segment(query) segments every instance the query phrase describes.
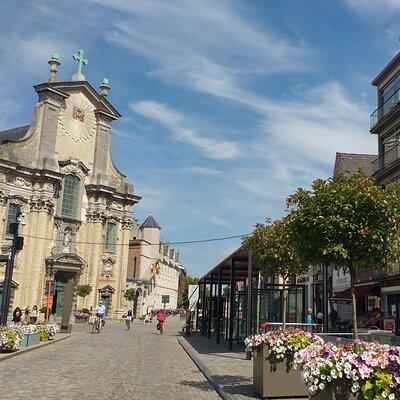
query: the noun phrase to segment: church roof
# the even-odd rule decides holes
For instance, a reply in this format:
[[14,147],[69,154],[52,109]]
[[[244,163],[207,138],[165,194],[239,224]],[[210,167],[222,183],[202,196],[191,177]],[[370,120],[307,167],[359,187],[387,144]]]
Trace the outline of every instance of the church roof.
[[6,141],[17,141],[23,139],[28,131],[30,125],[26,125],[14,128],[5,131],[1,131],[0,134],[0,143],[2,143]]
[[154,215],[150,215],[143,223],[140,228],[154,228],[161,229],[160,225],[158,224],[153,216]]
[[377,157],[377,155],[366,154],[362,154],[342,153],[337,152],[336,157],[334,171],[348,172],[351,176],[360,170],[366,175],[370,177],[373,173],[373,168],[372,163]]

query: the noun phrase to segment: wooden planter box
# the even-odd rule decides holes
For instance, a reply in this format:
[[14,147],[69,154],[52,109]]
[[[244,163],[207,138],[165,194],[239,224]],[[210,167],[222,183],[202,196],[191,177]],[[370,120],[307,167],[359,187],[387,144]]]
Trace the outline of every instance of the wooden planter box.
[[358,399],[358,395],[354,395],[348,388],[345,392],[338,387],[327,386],[324,390],[321,391],[316,395],[311,398],[313,400],[356,400]]
[[301,380],[301,371],[293,369],[286,359],[276,364],[270,364],[269,357],[270,353],[267,349],[263,348],[261,350],[254,352],[253,363],[253,385],[256,392],[264,398],[274,399],[275,398],[308,398],[308,390]]
[[27,337],[27,347],[36,345],[40,343],[40,334],[38,333],[33,333],[35,334],[30,334],[26,335]]

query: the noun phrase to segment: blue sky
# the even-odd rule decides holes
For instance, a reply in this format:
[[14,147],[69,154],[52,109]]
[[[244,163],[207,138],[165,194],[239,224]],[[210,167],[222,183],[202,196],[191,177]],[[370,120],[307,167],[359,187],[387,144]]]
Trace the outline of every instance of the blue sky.
[[[112,147],[114,162],[128,177],[143,198],[135,211],[135,217],[142,221],[151,211],[162,226],[162,237],[169,241],[192,240],[249,233],[256,222],[283,216],[285,198],[300,186],[307,186],[316,177],[327,177],[332,171],[336,151],[376,153],[376,139],[369,134],[369,114],[374,110],[376,94],[370,82],[400,48],[400,0],[289,0],[283,1],[167,0],[73,0],[61,2],[36,0],[1,2],[0,71],[0,130],[29,122],[32,108],[37,98],[32,86],[47,80],[49,55],[55,49],[60,55],[59,80],[69,80],[74,71],[73,52],[84,48],[89,63],[84,72],[87,79],[96,87],[105,75],[111,83],[110,100],[124,116],[114,124]],[[182,260],[189,273],[200,276],[241,243],[239,239],[230,241],[181,246]]]

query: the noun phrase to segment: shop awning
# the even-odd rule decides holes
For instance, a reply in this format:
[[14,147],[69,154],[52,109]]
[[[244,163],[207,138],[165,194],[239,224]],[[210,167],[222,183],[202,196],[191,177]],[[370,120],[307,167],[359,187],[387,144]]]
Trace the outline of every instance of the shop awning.
[[[355,286],[355,295],[357,300],[367,295],[379,286],[378,285],[377,283],[366,283],[368,284],[364,284]],[[336,292],[332,298],[330,299],[333,301],[351,301],[351,288],[349,288],[345,290],[340,292]]]

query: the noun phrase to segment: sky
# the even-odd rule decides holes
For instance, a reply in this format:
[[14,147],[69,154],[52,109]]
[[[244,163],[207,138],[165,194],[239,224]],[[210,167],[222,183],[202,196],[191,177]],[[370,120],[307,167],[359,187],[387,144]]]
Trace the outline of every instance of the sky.
[[[70,80],[76,67],[71,55],[82,48],[89,62],[82,72],[93,86],[98,87],[103,76],[109,79],[111,90],[108,98],[123,116],[113,124],[112,152],[115,163],[142,198],[133,214],[141,223],[151,212],[162,227],[161,235],[165,241],[176,242],[249,234],[256,223],[285,216],[285,199],[299,187],[308,187],[315,178],[327,178],[332,172],[336,152],[377,153],[376,138],[369,133],[369,115],[376,107],[376,93],[370,82],[400,49],[400,0],[143,0],[105,0],[27,1],[0,2],[0,55],[0,130],[29,123],[37,95],[31,86],[46,81],[49,74],[47,62],[52,51],[60,54],[59,80]],[[239,239],[180,246],[183,264],[191,275],[201,276],[241,244]]]

